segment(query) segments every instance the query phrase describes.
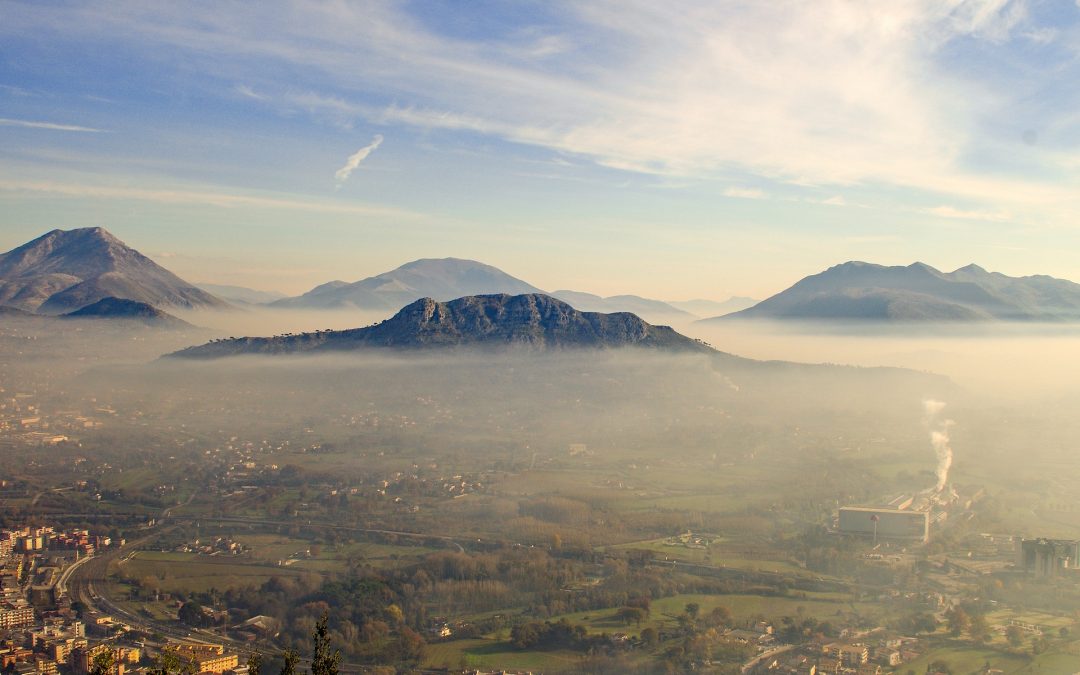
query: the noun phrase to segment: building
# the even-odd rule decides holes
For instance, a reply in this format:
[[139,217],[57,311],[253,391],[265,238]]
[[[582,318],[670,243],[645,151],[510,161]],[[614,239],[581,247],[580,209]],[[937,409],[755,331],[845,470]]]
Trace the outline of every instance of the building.
[[839,509],[839,529],[842,533],[876,537],[882,539],[911,540],[925,543],[929,537],[930,513],[924,510],[902,510],[889,508],[861,507],[850,506]]
[[1057,576],[1068,570],[1080,569],[1080,541],[1074,540],[1060,540],[1039,538],[1021,540],[1018,555],[1017,566],[1023,570],[1032,574],[1037,577],[1052,577]]
[[20,627],[31,626],[35,623],[34,610],[32,606],[24,602],[18,603],[5,601],[0,603],[0,630],[15,628]]
[[232,670],[238,666],[240,657],[235,653],[225,653],[223,645],[199,644],[177,644],[168,646],[169,650],[175,652],[179,658],[190,663],[196,673],[222,673]]
[[869,662],[869,650],[866,645],[857,643],[855,644],[833,643],[825,647],[826,654],[831,657],[837,660],[841,666],[849,668],[856,668]]

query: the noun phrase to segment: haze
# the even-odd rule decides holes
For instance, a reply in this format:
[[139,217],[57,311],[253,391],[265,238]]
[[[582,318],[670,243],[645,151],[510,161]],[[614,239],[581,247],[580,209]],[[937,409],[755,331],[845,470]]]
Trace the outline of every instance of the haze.
[[345,2],[174,3],[10,0],[0,4],[0,669],[7,675],[341,675],[518,673],[780,675],[1080,674],[1080,228],[1080,87],[1080,3],[1025,0],[714,2],[361,0]]

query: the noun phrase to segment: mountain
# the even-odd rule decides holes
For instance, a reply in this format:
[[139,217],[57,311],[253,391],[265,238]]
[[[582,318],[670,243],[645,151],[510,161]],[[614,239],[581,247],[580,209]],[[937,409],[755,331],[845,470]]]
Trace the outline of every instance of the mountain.
[[200,283],[197,287],[231,303],[252,304],[266,304],[289,297],[285,294],[277,291],[269,291],[246,288],[241,286]]
[[664,302],[633,295],[622,295],[603,297],[588,293],[566,290],[560,290],[551,292],[551,296],[564,301],[581,311],[606,313],[629,312],[652,321],[690,320],[694,318],[691,314]]
[[69,313],[60,316],[64,319],[99,319],[136,321],[147,325],[168,328],[194,328],[191,324],[145,303],[137,301],[112,297],[108,297]]
[[723,302],[705,299],[695,299],[684,301],[667,301],[669,305],[699,317],[715,317],[749,308],[756,304],[757,300],[742,296],[734,296]]
[[0,305],[0,317],[15,318],[36,318],[38,315],[13,307]]
[[0,255],[0,304],[45,314],[59,314],[69,312],[108,297],[126,298],[154,305],[187,308],[225,308],[227,303],[181,279],[125,244],[101,227],[67,230],[54,230],[26,244]]
[[629,313],[603,314],[578,311],[563,301],[541,294],[465,296],[447,303],[425,298],[409,304],[388,320],[365,328],[286,335],[266,338],[235,338],[217,341],[176,352],[170,356],[193,358],[213,358],[244,354],[273,354],[378,348],[440,348],[466,346],[497,347],[521,346],[540,351],[580,348],[607,349],[637,347],[682,352],[716,353],[711,349],[664,326],[654,326]]
[[352,307],[375,310],[394,310],[425,296],[441,302],[464,296],[506,293],[511,295],[541,293],[539,289],[496,268],[476,261],[453,258],[438,259],[421,259],[408,263],[390,271],[352,283],[336,281],[321,285],[302,295],[273,302],[270,306],[282,308],[333,308]]
[[884,266],[862,262],[847,262],[803,279],[788,289],[745,310],[705,321],[740,319],[772,319],[904,321],[1080,321],[1080,284],[1045,276],[1009,277],[971,264],[947,274],[920,262],[906,266]]

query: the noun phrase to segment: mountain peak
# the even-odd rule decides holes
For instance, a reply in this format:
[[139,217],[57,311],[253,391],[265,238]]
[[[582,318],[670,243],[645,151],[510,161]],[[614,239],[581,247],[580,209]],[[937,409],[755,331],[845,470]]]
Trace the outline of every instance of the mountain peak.
[[424,258],[408,262],[392,270],[352,283],[324,284],[298,297],[288,298],[272,303],[276,307],[323,308],[348,307],[376,310],[392,310],[424,297],[442,301],[465,296],[499,293],[521,294],[543,292],[537,288],[494,267],[477,261],[457,258]]
[[186,307],[225,307],[224,302],[184,281],[125,244],[101,226],[67,230],[53,230],[0,256],[0,302],[26,310],[48,313],[65,313],[108,297],[124,298],[152,304]]
[[990,272],[975,263],[971,263],[954,271],[953,274],[962,273],[962,274],[981,275],[986,275]]

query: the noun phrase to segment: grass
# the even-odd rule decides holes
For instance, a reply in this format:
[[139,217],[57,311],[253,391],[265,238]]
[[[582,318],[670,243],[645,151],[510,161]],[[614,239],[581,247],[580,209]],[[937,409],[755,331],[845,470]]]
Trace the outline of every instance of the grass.
[[[753,571],[771,572],[801,576],[820,577],[824,575],[811,572],[784,558],[777,552],[777,558],[746,558],[726,553],[723,538],[708,549],[689,548],[679,545],[667,545],[669,538],[662,538],[615,545],[611,549],[622,550],[637,549],[655,551],[660,559],[666,559]],[[738,550],[738,544],[732,544],[728,550]]]
[[294,570],[283,567],[239,561],[232,557],[212,557],[189,553],[141,551],[134,554],[129,560],[111,567],[112,572],[138,580],[148,576],[160,578],[163,591],[203,592],[212,587],[221,590],[229,588],[263,584],[273,576],[288,576],[300,574],[303,570]]
[[[927,651],[921,658],[904,664],[899,668],[900,672],[911,670],[917,673],[926,672],[928,665],[933,662],[940,661],[946,663],[954,675],[967,675],[979,672],[988,661],[992,668],[998,668],[1007,673],[1020,673],[1029,663],[1025,657],[998,651],[991,648],[950,642]],[[1046,672],[1074,672],[1051,670]]]
[[578,664],[583,657],[583,653],[567,650],[537,651],[517,651],[508,642],[489,638],[471,639],[431,644],[427,648],[425,663],[427,667],[439,667],[446,665],[452,668],[462,667],[484,669],[519,669],[546,672],[561,670]]

